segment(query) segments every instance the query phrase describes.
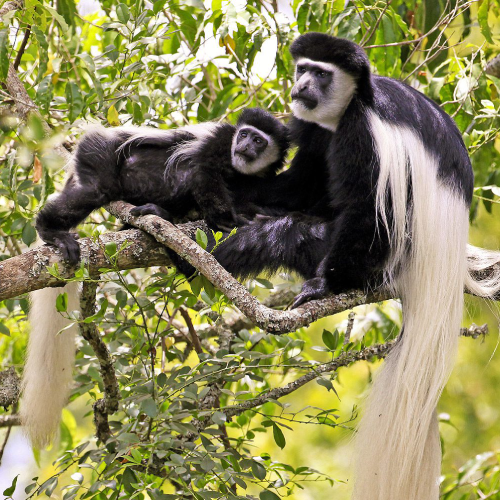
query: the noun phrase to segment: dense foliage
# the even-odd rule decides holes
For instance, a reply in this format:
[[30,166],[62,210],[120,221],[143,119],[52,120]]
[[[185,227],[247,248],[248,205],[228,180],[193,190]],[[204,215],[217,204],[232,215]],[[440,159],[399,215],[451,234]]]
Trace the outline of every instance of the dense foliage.
[[[282,115],[288,113],[294,70],[287,46],[300,33],[315,30],[349,38],[365,46],[375,73],[405,80],[439,103],[457,122],[473,160],[477,190],[470,216],[473,221],[483,206],[490,213],[500,192],[500,168],[498,150],[500,79],[485,73],[485,63],[495,55],[500,8],[496,0],[467,1],[421,0],[393,1],[295,0],[291,2],[196,0],[117,1],[27,0],[23,6],[3,14],[0,25],[0,81],[6,81],[11,64],[39,111],[27,119],[15,110],[30,103],[20,102],[3,86],[0,90],[0,259],[10,258],[35,243],[34,215],[63,180],[63,161],[53,152],[56,145],[71,150],[87,121],[108,126],[131,125],[170,127],[208,120],[236,119],[238,111],[249,106],[262,106]],[[343,343],[346,315],[321,321],[321,326],[273,337],[247,323],[237,324],[230,302],[204,278],[199,276],[189,283],[172,269],[121,271],[114,266],[119,248],[108,246],[109,268],[102,270],[96,314],[88,319],[98,326],[113,357],[121,395],[120,411],[110,421],[113,436],[104,444],[93,437],[90,403],[102,397],[103,385],[98,359],[88,343],[80,339],[72,400],[63,417],[60,440],[50,453],[35,451],[45,467],[52,458],[57,460],[54,469],[42,468],[38,477],[24,485],[14,483],[4,494],[9,497],[25,487],[29,498],[44,494],[52,498],[137,499],[296,498],[332,498],[347,498],[344,473],[327,463],[344,450],[342,439],[351,434],[357,412],[355,403],[368,377],[366,368],[354,375],[353,394],[346,395],[351,368],[343,368],[341,385],[336,371],[313,377],[292,409],[272,393],[264,405],[241,411],[234,406],[289,382],[342,353],[396,336],[400,322],[398,306],[389,302],[358,312],[350,343]],[[492,498],[500,491],[499,463],[494,453],[483,453],[445,480],[445,499]],[[21,373],[27,330],[28,297],[17,297],[0,303],[0,349],[3,367],[16,366]],[[298,290],[293,276],[281,276],[272,282],[260,278],[247,284],[262,299],[273,290]],[[94,236],[117,227],[118,222],[103,210],[94,214],[80,230],[82,236]],[[327,441],[324,467],[317,471],[312,451],[316,445],[309,436]],[[57,309],[77,321],[61,296]],[[83,266],[75,278],[89,278]],[[203,246],[206,235],[198,233],[198,241]],[[223,410],[233,408],[231,418]]]

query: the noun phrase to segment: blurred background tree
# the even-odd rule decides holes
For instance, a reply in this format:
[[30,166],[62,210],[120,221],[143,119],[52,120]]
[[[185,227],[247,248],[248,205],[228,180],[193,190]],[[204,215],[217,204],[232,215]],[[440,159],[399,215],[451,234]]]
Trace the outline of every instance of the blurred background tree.
[[[87,123],[109,126],[142,125],[165,128],[208,120],[236,120],[239,110],[258,105],[286,118],[294,69],[287,47],[300,32],[319,31],[350,39],[366,47],[374,72],[406,81],[439,103],[455,120],[470,151],[477,183],[471,214],[471,243],[488,248],[500,249],[499,192],[500,65],[490,64],[500,49],[500,6],[497,0],[337,0],[253,1],[193,0],[119,1],[113,0],[12,0],[0,6],[0,260],[12,258],[35,243],[34,216],[63,181],[65,162]],[[111,263],[98,290],[98,312],[93,318],[113,357],[121,396],[120,411],[109,419],[113,435],[105,445],[94,437],[91,404],[103,395],[103,382],[95,352],[85,340],[80,340],[72,401],[64,411],[59,441],[48,451],[29,450],[14,420],[2,420],[0,486],[6,498],[21,499],[44,495],[54,498],[216,499],[221,498],[349,499],[350,444],[358,408],[377,362],[362,362],[322,374],[284,398],[270,397],[266,404],[228,416],[225,409],[287,384],[337,356],[396,337],[401,323],[398,301],[358,307],[348,320],[347,312],[318,321],[312,326],[284,336],[272,336],[245,322],[239,324],[228,300],[201,276],[189,284],[171,268],[119,272],[112,264],[119,248],[105,248]],[[446,499],[500,498],[500,424],[498,338],[496,306],[470,297],[463,325],[489,323],[490,334],[484,342],[462,339],[458,364],[440,402],[444,456],[443,494]],[[13,366],[21,374],[27,334],[28,297],[22,296],[0,302],[0,348],[3,369]],[[292,275],[245,283],[262,300],[279,292],[281,300],[268,299],[283,308],[300,286]],[[80,229],[81,236],[95,236],[118,227],[117,220],[104,210],[94,213]],[[0,417],[17,412],[15,401]],[[352,342],[342,342],[347,328]]]

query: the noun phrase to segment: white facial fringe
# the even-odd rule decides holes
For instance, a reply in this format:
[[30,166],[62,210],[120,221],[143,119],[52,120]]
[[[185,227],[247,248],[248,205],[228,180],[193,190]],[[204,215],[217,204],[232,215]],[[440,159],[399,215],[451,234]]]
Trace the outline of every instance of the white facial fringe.
[[[331,63],[318,62],[307,58],[301,58],[296,62],[296,66],[302,63],[306,64],[310,64],[333,73],[333,80],[327,98],[324,97],[318,106],[311,110],[309,109],[299,101],[292,101],[291,108],[294,115],[304,121],[316,123],[329,130],[335,132],[341,119],[355,92],[356,88],[356,81],[353,76],[343,70],[339,67]],[[296,82],[307,76],[299,77]]]
[[[273,138],[262,131],[250,125],[243,125],[237,128],[233,136],[231,149],[232,167],[236,170],[246,175],[257,175],[267,170],[267,167],[279,160],[280,154],[280,150]],[[240,129],[250,129],[265,138],[268,143],[264,152],[259,155],[257,159],[249,162],[242,158],[235,155],[237,144],[238,133]]]
[[[441,453],[436,408],[439,397],[451,371],[457,350],[463,307],[463,291],[467,273],[466,253],[468,229],[468,208],[460,195],[437,178],[438,162],[411,130],[384,122],[373,113],[368,116],[380,162],[380,175],[377,188],[377,208],[382,222],[391,236],[391,254],[386,274],[386,282],[401,297],[403,312],[403,332],[398,344],[388,357],[372,388],[356,441],[356,477],[353,499],[359,500],[438,500]],[[386,215],[389,191],[393,214],[392,222]],[[411,207],[408,211],[407,189],[411,182],[412,189]]]
[[68,311],[79,310],[78,283],[72,282],[61,288],[47,288],[30,293],[31,305],[29,317],[31,328],[22,384],[23,388],[20,411],[23,429],[34,447],[42,448],[48,445],[58,430],[62,411],[67,402],[73,381],[73,369],[75,357],[75,337],[77,326],[63,330],[71,323],[57,312],[55,304],[58,295],[64,292],[68,294]]

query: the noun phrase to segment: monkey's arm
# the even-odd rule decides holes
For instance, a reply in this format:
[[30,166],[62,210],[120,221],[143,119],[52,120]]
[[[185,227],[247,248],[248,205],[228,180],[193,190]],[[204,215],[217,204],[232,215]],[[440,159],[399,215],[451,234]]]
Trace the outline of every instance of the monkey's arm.
[[224,169],[207,164],[202,166],[198,165],[193,165],[193,172],[190,179],[191,187],[191,192],[196,202],[200,209],[202,215],[209,227],[215,227],[224,231],[230,231],[235,227],[248,222],[242,216],[237,216],[232,196],[227,184],[225,177],[231,175],[228,171],[224,176]]
[[373,151],[371,134],[367,123],[360,118],[355,133],[348,133],[339,128],[337,134],[341,137],[335,142],[330,161],[328,194],[330,207],[336,215],[327,237],[329,243],[323,259],[316,272],[316,278],[305,282],[302,291],[294,302],[295,307],[308,300],[320,298],[329,293],[339,293],[355,288],[361,288],[378,283],[389,252],[389,242],[387,233],[382,223],[377,224],[377,213],[375,200],[376,184],[379,172],[378,159]]
[[322,153],[314,153],[310,151],[303,151],[299,150],[296,154],[289,169],[273,177],[260,178],[256,177],[249,178],[243,187],[239,187],[235,195],[235,199],[246,199],[258,206],[267,207],[288,212],[301,211],[317,215],[327,206],[327,187],[328,183],[324,157]]

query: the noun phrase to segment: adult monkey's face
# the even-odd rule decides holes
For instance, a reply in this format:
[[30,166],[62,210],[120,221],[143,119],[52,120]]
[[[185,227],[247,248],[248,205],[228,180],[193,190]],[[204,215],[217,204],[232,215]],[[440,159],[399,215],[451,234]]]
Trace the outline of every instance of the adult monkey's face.
[[295,83],[291,91],[292,103],[292,110],[295,116],[305,121],[316,123],[325,128],[335,131],[342,116],[353,96],[356,88],[355,78],[334,64],[304,58],[300,58],[297,62],[296,66]]
[[[370,99],[369,84],[370,74],[369,63],[365,53],[361,48],[349,40],[333,37],[327,34],[310,32],[299,36],[291,45],[290,52],[296,63],[295,83],[292,90],[292,110],[295,116],[305,121],[312,122],[332,131],[336,130],[340,121],[356,92],[363,100]],[[361,83],[361,93],[358,87]]]
[[334,65],[327,63],[316,62],[306,58],[302,58],[296,63],[295,82],[291,93],[293,109],[299,111],[301,107],[311,110],[315,109],[319,103],[324,103],[333,92]]

